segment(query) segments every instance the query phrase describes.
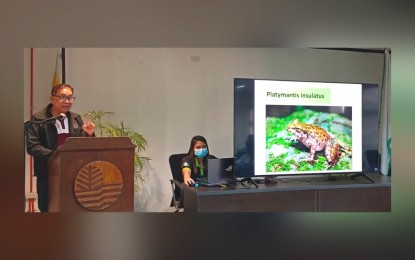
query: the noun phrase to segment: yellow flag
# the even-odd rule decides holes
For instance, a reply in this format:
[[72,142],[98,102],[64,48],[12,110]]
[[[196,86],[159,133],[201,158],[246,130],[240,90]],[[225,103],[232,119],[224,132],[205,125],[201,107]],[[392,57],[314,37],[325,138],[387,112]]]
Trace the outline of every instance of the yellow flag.
[[60,55],[59,50],[58,48],[56,59],[55,70],[52,83],[52,87],[56,85],[61,84],[61,79],[59,69],[60,65],[59,67],[59,57]]

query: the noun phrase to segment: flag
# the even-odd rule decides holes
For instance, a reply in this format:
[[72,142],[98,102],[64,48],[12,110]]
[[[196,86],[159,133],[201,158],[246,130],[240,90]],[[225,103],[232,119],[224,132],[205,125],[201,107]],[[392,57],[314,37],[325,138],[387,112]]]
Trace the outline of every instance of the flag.
[[381,93],[381,99],[380,122],[380,143],[379,148],[381,156],[380,165],[380,172],[385,175],[391,175],[391,155],[392,151],[391,124],[391,119],[390,115],[391,105],[391,64],[390,49],[386,48],[384,52],[384,64]]
[[61,84],[61,78],[59,70],[60,68],[59,63],[60,53],[58,48],[56,59],[55,69],[52,83],[52,87],[56,85]]

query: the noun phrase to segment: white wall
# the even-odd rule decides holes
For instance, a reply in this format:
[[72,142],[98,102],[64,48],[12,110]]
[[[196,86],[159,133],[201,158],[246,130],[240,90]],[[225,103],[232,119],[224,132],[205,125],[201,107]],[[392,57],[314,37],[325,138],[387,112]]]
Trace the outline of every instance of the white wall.
[[[168,163],[168,156],[173,153],[187,152],[191,137],[197,134],[204,135],[208,141],[211,153],[219,157],[233,157],[233,78],[239,77],[287,80],[291,79],[321,81],[381,83],[383,64],[383,54],[377,54],[309,49],[217,48],[124,48],[66,48],[66,82],[74,87],[77,99],[72,110],[80,114],[99,109],[116,113],[111,119],[115,122],[123,120],[125,124],[146,137],[150,145],[143,155],[152,158],[150,166],[145,172],[146,182],[143,191],[137,196],[136,211],[168,211],[171,197],[171,190],[169,181],[171,174]],[[35,112],[47,104],[54,70],[57,49],[51,48],[35,49],[34,62],[34,88]],[[25,94],[30,91],[27,78],[28,74],[25,70]],[[25,49],[25,63],[29,62],[29,51]]]

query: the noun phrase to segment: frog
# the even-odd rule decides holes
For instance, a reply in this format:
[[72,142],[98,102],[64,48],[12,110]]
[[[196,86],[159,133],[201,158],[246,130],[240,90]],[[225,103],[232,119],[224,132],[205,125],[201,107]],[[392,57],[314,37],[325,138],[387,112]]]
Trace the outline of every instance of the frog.
[[323,128],[317,125],[300,122],[298,119],[294,119],[293,122],[287,125],[286,130],[294,136],[294,138],[302,143],[308,148],[310,149],[310,156],[306,159],[301,159],[308,161],[311,165],[318,160],[314,160],[315,152],[324,150],[325,157],[328,163],[328,168],[330,168],[336,164],[339,159],[341,152],[340,150],[341,148],[339,143],[333,135]]

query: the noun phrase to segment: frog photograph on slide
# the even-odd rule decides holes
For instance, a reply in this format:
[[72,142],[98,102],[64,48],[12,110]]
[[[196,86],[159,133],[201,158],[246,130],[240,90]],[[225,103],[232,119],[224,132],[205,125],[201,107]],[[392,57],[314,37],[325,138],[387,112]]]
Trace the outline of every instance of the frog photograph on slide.
[[293,172],[342,170],[352,170],[352,107],[302,106],[293,106],[267,105],[266,114],[266,173]]

